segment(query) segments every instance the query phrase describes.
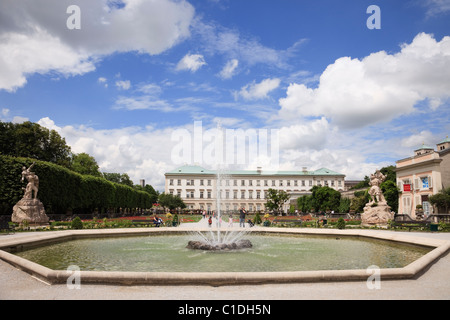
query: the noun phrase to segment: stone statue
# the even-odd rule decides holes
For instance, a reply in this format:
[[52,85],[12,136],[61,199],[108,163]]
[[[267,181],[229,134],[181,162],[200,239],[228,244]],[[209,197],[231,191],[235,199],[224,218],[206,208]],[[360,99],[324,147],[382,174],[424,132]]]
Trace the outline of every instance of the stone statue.
[[379,171],[381,170],[377,170],[375,174],[371,174],[370,180],[370,184],[371,186],[369,190],[369,195],[370,195],[372,199],[369,203],[371,205],[376,202],[379,203],[385,203],[386,201],[382,192],[381,187],[380,187],[382,182],[384,181],[386,177]]
[[22,224],[26,220],[29,224],[40,225],[47,225],[49,220],[48,216],[46,215],[44,207],[41,201],[38,200],[37,197],[39,186],[39,179],[37,175],[33,172],[31,170],[35,164],[34,162],[29,168],[23,167],[21,181],[27,180],[28,182],[26,187],[21,189],[25,190],[23,198],[17,202],[13,209],[13,213],[11,219],[12,222]]
[[381,187],[381,183],[387,178],[379,171],[381,170],[376,170],[375,174],[371,174],[370,179],[370,184],[371,186],[368,192],[371,197],[371,201],[366,204],[364,208],[364,212],[361,216],[362,224],[364,226],[387,226],[389,220],[393,220],[394,215],[391,211],[391,209],[387,204],[386,200],[382,192]]
[[26,185],[24,197],[26,199],[33,199],[32,193],[34,190],[34,199],[37,199],[37,195],[39,186],[39,179],[37,175],[33,172],[31,172],[31,170],[35,163],[33,161],[33,163],[28,169],[24,166],[23,168],[21,181],[24,181],[24,178],[26,178],[28,182],[27,187]]

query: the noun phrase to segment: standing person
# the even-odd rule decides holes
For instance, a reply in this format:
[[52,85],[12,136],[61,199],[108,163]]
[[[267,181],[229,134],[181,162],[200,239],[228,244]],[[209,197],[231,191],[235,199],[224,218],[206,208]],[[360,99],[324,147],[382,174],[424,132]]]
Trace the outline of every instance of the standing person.
[[245,227],[245,218],[246,212],[243,206],[240,211],[240,227]]
[[232,213],[229,214],[228,227],[232,227],[233,225],[233,217]]

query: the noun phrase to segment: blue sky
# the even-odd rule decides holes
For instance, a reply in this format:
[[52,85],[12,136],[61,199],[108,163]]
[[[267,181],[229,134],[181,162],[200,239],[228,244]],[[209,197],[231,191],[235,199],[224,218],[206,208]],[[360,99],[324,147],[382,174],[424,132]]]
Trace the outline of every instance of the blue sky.
[[[411,155],[413,148],[424,143],[434,145],[448,135],[450,106],[450,0],[404,1],[196,0],[187,1],[163,0],[153,1],[133,0],[99,1],[1,0],[0,8],[0,120],[17,122],[29,120],[57,130],[76,153],[87,152],[96,158],[101,170],[107,172],[127,172],[137,184],[140,178],[162,190],[164,183],[164,173],[176,167],[171,152],[176,144],[171,138],[173,131],[179,129],[192,130],[195,121],[202,121],[203,128],[213,128],[219,123],[229,129],[278,129],[280,134],[279,169],[328,168],[346,174],[348,179],[361,179],[376,169]],[[365,11],[371,4],[380,7],[381,29],[369,29],[365,23],[372,14]],[[71,14],[65,10],[74,3],[80,8],[80,29],[68,30],[66,23]],[[244,164],[241,169],[254,168],[258,161]]]

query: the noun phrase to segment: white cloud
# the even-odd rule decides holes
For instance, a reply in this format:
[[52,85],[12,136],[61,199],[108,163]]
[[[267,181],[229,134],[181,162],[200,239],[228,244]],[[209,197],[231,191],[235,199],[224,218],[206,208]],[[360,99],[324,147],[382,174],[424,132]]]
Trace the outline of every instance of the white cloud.
[[219,74],[219,76],[223,79],[229,79],[233,77],[238,66],[239,62],[237,59],[230,59],[226,64]]
[[37,123],[42,126],[47,128],[50,130],[54,130],[58,132],[59,133],[61,133],[61,127],[57,126],[53,120],[52,120],[48,117],[43,117],[45,118],[41,118]]
[[240,96],[247,100],[254,100],[263,99],[267,98],[269,93],[279,87],[281,80],[277,78],[270,79],[271,78],[260,81],[262,82],[258,83],[254,82],[243,87],[241,89],[239,93]]
[[413,112],[418,102],[428,99],[429,103],[428,107],[435,109],[445,100],[450,97],[450,37],[444,37],[439,43],[430,35],[422,33],[415,37],[412,43],[403,45],[399,53],[391,55],[381,51],[370,55],[361,60],[347,57],[340,58],[326,68],[320,77],[318,88],[311,88],[303,84],[292,83],[287,90],[286,97],[279,100],[281,108],[279,115],[281,119],[288,121],[295,121],[309,116],[318,117],[324,116],[333,123],[343,127],[361,127],[376,123],[389,121],[398,116]]
[[2,109],[1,113],[2,117],[7,117],[10,111],[8,108],[2,108]]
[[128,80],[120,80],[115,82],[116,87],[122,90],[126,90],[130,89],[131,85],[131,82]]
[[323,148],[327,141],[327,137],[331,130],[327,120],[323,117],[320,119],[302,124],[297,124],[281,127],[279,131],[280,144],[280,148],[284,150],[295,149],[319,149]]
[[162,191],[164,190],[164,173],[168,171],[173,170],[175,166],[170,158],[170,149],[175,144],[171,140],[171,134],[172,128],[167,128],[160,130],[156,129],[152,126],[143,127],[127,127],[118,129],[102,130],[97,130],[91,127],[85,126],[65,126],[61,127],[57,126],[53,120],[47,117],[39,120],[38,123],[43,126],[57,131],[66,141],[74,153],[86,152],[95,158],[102,172],[110,172],[127,173],[134,182],[138,183],[140,179],[145,179],[147,183]]
[[29,121],[29,118],[20,116],[14,116],[11,122],[17,124],[19,124],[24,122]]
[[221,26],[203,22],[198,19],[193,22],[192,28],[194,37],[198,37],[198,41],[203,47],[205,53],[213,55],[218,54],[223,55],[228,59],[236,59],[250,66],[258,64],[265,64],[285,69],[288,65],[287,61],[292,55],[305,41],[305,39],[298,40],[289,48],[285,50],[277,50],[263,45],[260,40],[255,38],[241,35],[238,31],[226,28]]
[[32,73],[46,73],[52,70],[67,76],[78,75],[95,70],[94,60],[86,54],[80,51],[74,50],[65,44],[58,38],[39,27],[35,27],[33,31],[27,34],[10,32],[6,33],[0,33],[0,89],[4,89],[8,91],[14,91],[27,83],[26,76]]
[[0,121],[7,122],[13,122],[11,123],[19,124],[24,122],[29,121],[29,118],[21,116],[15,115],[16,116],[12,116],[10,112],[11,110],[7,108],[2,108],[1,110],[0,117]]
[[431,17],[435,16],[439,14],[444,14],[450,11],[450,0],[425,0],[422,4],[423,6],[427,8],[427,9],[426,13],[427,17]]
[[186,54],[178,63],[176,69],[177,70],[188,70],[192,72],[196,71],[201,67],[206,64],[203,55],[197,54]]
[[150,95],[143,95],[141,96],[137,96],[127,97],[121,96],[116,100],[115,105],[115,109],[126,109],[131,111],[134,110],[156,110],[166,112],[174,111],[174,109],[167,101],[156,98]]
[[97,81],[97,82],[101,84],[106,88],[108,87],[107,79],[104,77],[99,77]]
[[146,83],[144,84],[139,84],[137,89],[138,91],[143,93],[157,95],[161,93],[162,92],[162,88],[158,85],[151,83]]
[[436,139],[431,132],[427,130],[426,130],[421,131],[421,132],[402,139],[400,144],[403,146],[408,147],[412,150],[419,147],[423,144],[431,146],[435,145],[437,141]]
[[110,2],[105,0],[101,1],[79,0],[77,4],[81,11],[81,30],[69,30],[66,26],[66,19],[70,17],[66,12],[67,7],[74,2],[69,0],[54,1],[50,0],[25,0],[21,1],[5,0],[0,2],[0,89],[13,91],[26,84],[27,76],[34,73],[46,74],[51,71],[67,76],[80,75],[94,70],[96,62],[104,56],[117,52],[135,51],[152,55],[158,54],[172,47],[190,35],[189,28],[194,15],[194,9],[187,1],[159,0],[152,1],[132,0],[123,0],[124,7],[109,6]]
[[[118,129],[100,130],[87,126],[59,126],[51,119],[47,117],[37,121],[40,125],[56,130],[66,141],[74,153],[86,152],[95,158],[102,172],[112,172],[127,173],[136,184],[141,178],[159,190],[164,190],[164,174],[180,165],[172,159],[172,151],[181,141],[172,141],[172,133],[178,129],[183,129],[191,139],[195,138],[191,126],[186,126],[158,129],[157,125],[149,125],[145,127],[127,127]],[[347,175],[347,179],[360,179],[378,169],[391,163],[385,161],[381,162],[371,158],[369,154],[380,147],[390,148],[395,145],[395,141],[383,141],[371,144],[355,136],[346,134],[331,126],[324,117],[308,123],[293,125],[279,128],[280,141],[279,146],[279,167],[270,167],[271,162],[269,158],[259,157],[247,165],[248,169],[254,170],[258,165],[262,165],[263,169],[286,170],[298,170],[305,166],[312,170],[324,167]],[[210,124],[204,123],[203,128],[204,132],[203,141],[204,152],[208,148],[210,141],[206,141],[206,131],[214,130],[216,125],[212,123],[219,121],[224,127],[237,129],[244,126],[241,119],[227,118],[215,118]],[[207,168],[213,169],[211,165],[199,163]]]

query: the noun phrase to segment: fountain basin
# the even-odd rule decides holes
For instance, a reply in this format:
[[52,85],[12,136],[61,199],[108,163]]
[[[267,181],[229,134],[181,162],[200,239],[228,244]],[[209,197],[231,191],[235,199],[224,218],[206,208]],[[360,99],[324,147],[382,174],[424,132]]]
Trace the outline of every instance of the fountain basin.
[[[102,271],[81,271],[80,274],[82,283],[170,285],[186,284],[209,285],[257,284],[270,283],[333,281],[342,281],[367,280],[368,276],[367,269],[341,270],[284,271],[270,272],[160,272]],[[179,235],[187,231],[171,228],[160,228],[156,229],[138,229],[82,230],[63,231],[30,235],[22,238],[0,240],[0,258],[21,269],[50,283],[65,283],[74,272],[64,270],[53,270],[13,254],[12,252],[52,243],[70,240],[89,238],[127,236],[162,235]],[[328,235],[339,237],[345,237],[349,236],[378,239],[411,244],[430,248],[431,251],[404,267],[400,268],[380,268],[380,275],[382,279],[400,279],[411,278],[422,272],[425,268],[449,249],[449,242],[445,241],[388,234],[371,230],[340,230],[304,229],[290,230],[274,228],[261,228],[258,232],[254,231],[253,233],[275,234]]]

